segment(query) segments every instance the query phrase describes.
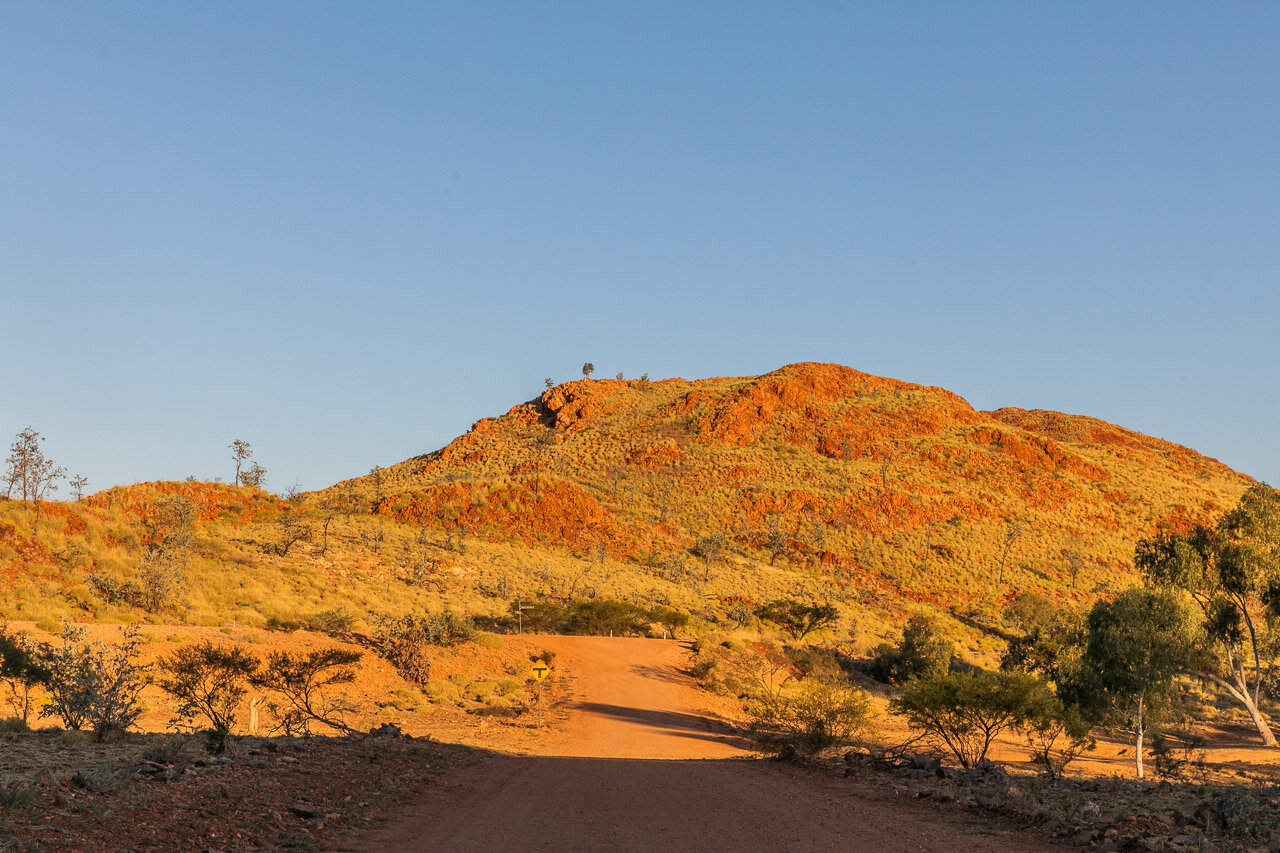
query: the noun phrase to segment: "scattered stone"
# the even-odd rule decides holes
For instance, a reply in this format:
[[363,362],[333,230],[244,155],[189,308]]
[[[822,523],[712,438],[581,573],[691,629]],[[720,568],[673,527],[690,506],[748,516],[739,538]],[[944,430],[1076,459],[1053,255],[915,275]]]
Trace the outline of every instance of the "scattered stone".
[[399,726],[393,723],[388,722],[370,729],[369,734],[370,737],[402,737],[402,732]]
[[288,807],[290,812],[301,819],[312,819],[317,817],[320,813],[312,806],[305,803],[294,803]]

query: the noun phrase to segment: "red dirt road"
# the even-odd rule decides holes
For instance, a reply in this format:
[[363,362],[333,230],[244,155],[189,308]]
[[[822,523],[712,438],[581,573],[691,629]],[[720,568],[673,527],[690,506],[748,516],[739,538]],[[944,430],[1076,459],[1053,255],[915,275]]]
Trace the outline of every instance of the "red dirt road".
[[1010,834],[957,813],[929,809],[919,802],[878,799],[847,780],[817,776],[771,762],[742,760],[751,755],[704,710],[706,696],[679,670],[688,657],[684,646],[664,640],[546,637],[545,646],[557,652],[555,677],[571,683],[574,710],[526,756],[496,754],[445,778],[423,798],[370,837],[362,849],[366,853],[411,853],[417,851],[708,851],[858,851],[966,853],[1065,849],[1022,835]]

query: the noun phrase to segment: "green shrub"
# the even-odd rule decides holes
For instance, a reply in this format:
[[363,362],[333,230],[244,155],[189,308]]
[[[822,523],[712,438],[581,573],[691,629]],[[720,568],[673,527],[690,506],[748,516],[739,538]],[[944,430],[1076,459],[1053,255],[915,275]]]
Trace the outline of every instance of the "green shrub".
[[975,670],[971,672],[916,679],[907,685],[902,696],[894,700],[891,706],[895,712],[905,715],[912,727],[949,750],[965,768],[973,767],[983,760],[994,738],[1006,729],[1021,730],[1035,722],[1053,718],[1055,701],[1046,684],[1040,679],[1024,672]]
[[871,676],[884,683],[900,685],[914,678],[930,678],[942,676],[949,670],[955,644],[941,635],[934,621],[922,616],[912,616],[903,629],[901,641],[896,647],[881,643],[876,649],[870,667]]
[[846,685],[807,680],[775,697],[766,697],[748,705],[748,730],[753,740],[763,748],[781,756],[796,754],[811,755],[846,744],[867,724],[870,714],[870,705],[864,693]]

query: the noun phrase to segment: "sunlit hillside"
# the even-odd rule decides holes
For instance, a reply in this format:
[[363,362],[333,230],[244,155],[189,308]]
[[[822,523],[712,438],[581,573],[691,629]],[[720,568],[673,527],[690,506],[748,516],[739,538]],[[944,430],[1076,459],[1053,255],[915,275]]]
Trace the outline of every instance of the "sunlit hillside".
[[[339,616],[361,622],[426,606],[484,614],[508,613],[514,601],[548,597],[605,597],[672,606],[709,621],[732,624],[745,605],[789,595],[834,602],[843,612],[842,637],[857,645],[874,643],[918,609],[941,613],[972,655],[990,652],[996,641],[983,635],[1013,592],[1033,589],[1073,603],[1131,583],[1134,541],[1158,529],[1215,517],[1235,502],[1251,480],[1194,451],[1086,417],[1017,409],[979,412],[953,393],[823,364],[795,364],[759,377],[664,381],[585,379],[556,386],[499,417],[485,418],[443,449],[373,470],[369,475],[288,500],[244,487],[192,482],[135,485],[101,492],[80,501],[42,504],[0,500],[0,569],[7,580],[0,607],[9,618],[181,621],[203,624],[288,624]],[[126,593],[156,525],[147,521],[167,496],[187,497],[195,510],[194,541],[180,585],[150,613]]]

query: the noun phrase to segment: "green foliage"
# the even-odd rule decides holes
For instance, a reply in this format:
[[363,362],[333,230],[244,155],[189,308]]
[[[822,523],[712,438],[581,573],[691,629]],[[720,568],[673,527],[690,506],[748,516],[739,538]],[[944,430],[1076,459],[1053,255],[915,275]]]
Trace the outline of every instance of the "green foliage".
[[1144,698],[1150,703],[1160,694],[1167,692],[1177,671],[1190,667],[1196,659],[1196,632],[1188,613],[1175,597],[1165,592],[1133,588],[1111,599],[1097,602],[1089,613],[1087,624],[1087,642],[1082,662],[1106,700],[1119,707]]
[[18,718],[25,727],[28,723],[31,705],[30,694],[33,687],[48,683],[52,673],[39,660],[37,648],[23,635],[9,634],[6,625],[0,624],[0,680],[8,687],[10,704]]
[[199,715],[209,722],[208,739],[209,751],[214,754],[224,754],[228,735],[235,722],[237,707],[246,694],[248,681],[258,670],[259,662],[253,655],[236,646],[219,646],[206,641],[200,644],[181,648],[171,656],[162,660],[159,665],[165,676],[159,680],[159,686],[178,700],[178,721],[190,721]]
[[1143,738],[1159,711],[1168,704],[1174,677],[1180,670],[1196,667],[1198,634],[1189,615],[1177,598],[1167,592],[1133,588],[1111,600],[1098,601],[1088,615],[1087,643],[1079,672],[1074,678],[1064,678],[1059,687],[1059,694],[1094,717],[1107,717],[1125,724],[1135,735],[1135,770],[1140,778],[1143,774]]
[[893,711],[906,716],[912,728],[944,745],[965,768],[973,767],[984,759],[994,738],[1004,730],[1018,730],[1053,715],[1054,700],[1044,681],[1027,673],[975,671],[914,679],[906,687],[902,696],[892,702]]
[[252,685],[279,693],[283,702],[270,704],[279,722],[279,729],[286,734],[308,734],[313,721],[347,734],[353,731],[341,718],[355,707],[341,697],[333,698],[329,695],[330,688],[353,682],[355,678],[353,667],[362,657],[362,653],[334,647],[305,653],[271,652],[263,668],[249,678]]
[[1187,533],[1163,533],[1137,543],[1134,561],[1147,583],[1157,588],[1184,591],[1201,611],[1203,629],[1219,650],[1218,661],[1201,663],[1206,675],[1248,710],[1265,744],[1275,745],[1275,739],[1259,708],[1270,662],[1267,648],[1272,621],[1280,614],[1280,494],[1265,484],[1256,484],[1246,491],[1237,505],[1212,528],[1200,524]]
[[1043,707],[1039,713],[1032,716],[1023,727],[1034,762],[1041,765],[1049,778],[1055,780],[1062,777],[1068,765],[1086,751],[1091,750],[1096,746],[1096,740],[1091,735],[1092,725],[1077,705],[1066,705],[1056,697],[1052,703]]
[[567,610],[565,620],[562,625],[563,632],[568,634],[625,636],[630,635],[643,635],[647,632],[651,617],[646,609],[627,602],[603,599],[581,599],[571,603]]
[[870,669],[871,674],[875,679],[884,683],[901,685],[914,678],[934,678],[944,675],[949,669],[954,650],[954,643],[942,635],[935,622],[926,617],[917,615],[910,618],[903,629],[901,641],[896,647],[881,643],[875,650]]
[[140,695],[147,682],[147,668],[136,661],[142,642],[136,628],[125,628],[120,645],[109,645],[98,642],[84,642],[85,631],[68,624],[63,628],[61,645],[40,644],[39,663],[51,673],[46,685],[51,700],[41,711],[42,716],[57,716],[67,728],[76,729],[88,726],[98,742],[126,731],[141,714]]
[[1040,596],[1024,595],[1015,599],[1005,614],[1006,621],[1021,629],[1025,633],[1011,640],[1001,662],[1001,669],[1016,670],[1039,674],[1055,684],[1079,668],[1086,642],[1086,630],[1084,614],[1052,603]]
[[748,730],[753,740],[762,747],[779,755],[799,754],[810,755],[846,744],[866,725],[870,715],[870,704],[865,694],[847,685],[810,680],[805,680],[792,689],[774,696],[765,697],[748,704]]
[[839,613],[835,606],[829,603],[823,604],[813,603],[809,604],[793,599],[775,599],[756,609],[755,613],[758,617],[779,627],[795,640],[802,640],[811,632],[832,626],[838,621]]

